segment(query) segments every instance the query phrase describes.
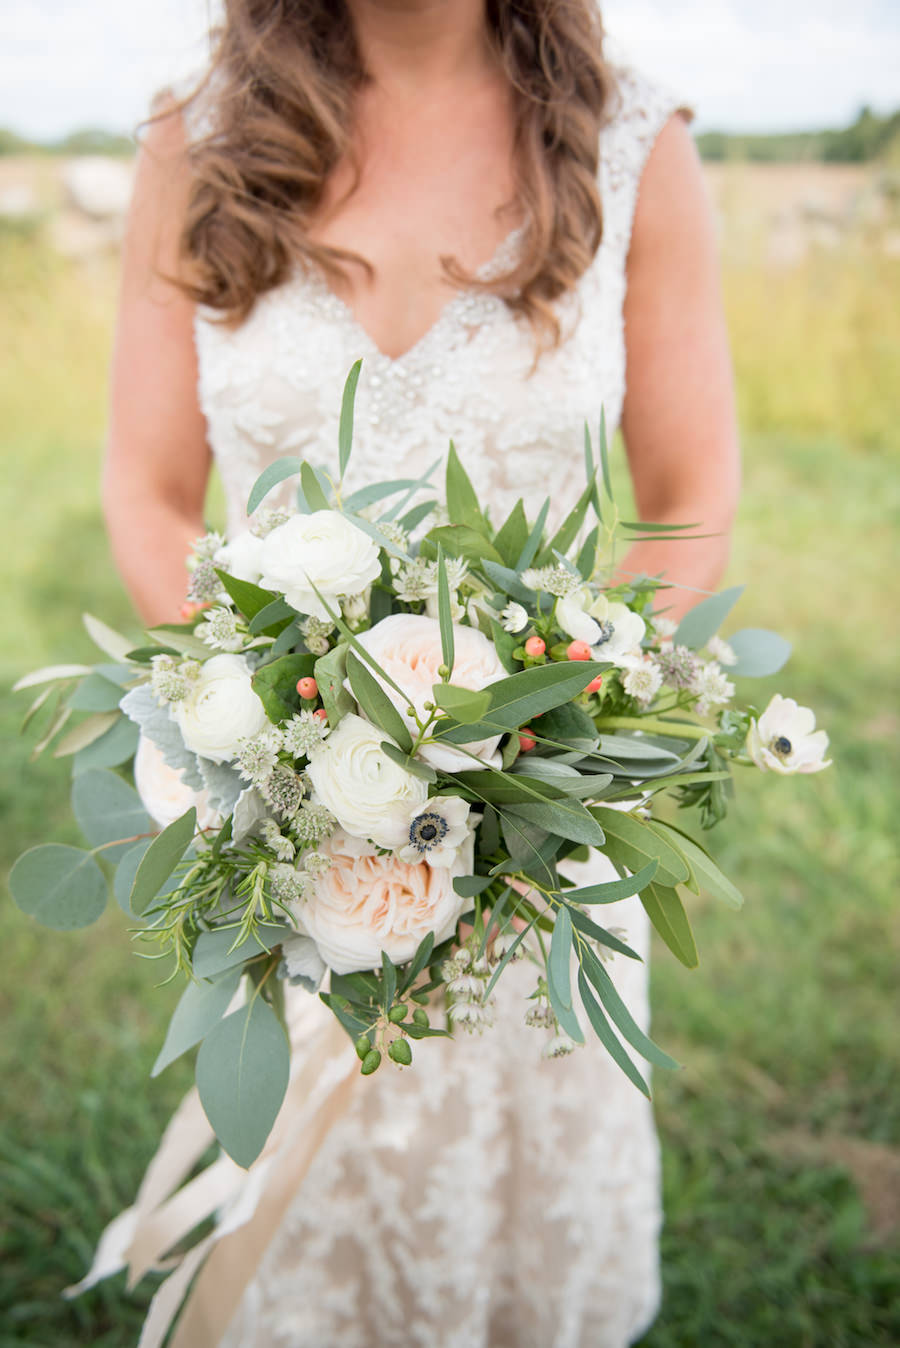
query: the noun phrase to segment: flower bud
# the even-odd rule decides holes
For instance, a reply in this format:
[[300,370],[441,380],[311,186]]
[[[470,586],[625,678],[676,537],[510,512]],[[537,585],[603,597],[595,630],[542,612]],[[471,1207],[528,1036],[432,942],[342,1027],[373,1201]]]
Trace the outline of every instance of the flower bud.
[[398,1004],[392,1007],[388,1014],[388,1019],[391,1023],[396,1024],[400,1023],[406,1018],[407,1008],[403,1005]]
[[297,681],[296,688],[298,693],[303,700],[312,700],[317,696],[318,692],[317,682],[312,676],[306,676],[301,678]]
[[413,1010],[412,1019],[415,1024],[424,1027],[429,1026],[429,1020],[426,1011],[421,1007],[417,1007]]
[[405,1038],[400,1038],[393,1041],[388,1048],[389,1057],[395,1062],[402,1066],[410,1066],[412,1059],[412,1055],[409,1043]]
[[368,1036],[364,1034],[355,1041],[355,1050],[359,1059],[363,1062],[372,1049],[372,1045]]
[[443,663],[439,666],[437,672],[440,679],[449,679],[451,672],[449,666]]
[[361,1075],[369,1075],[376,1071],[380,1064],[381,1060],[381,1054],[379,1050],[372,1048],[366,1055],[361,1064]]

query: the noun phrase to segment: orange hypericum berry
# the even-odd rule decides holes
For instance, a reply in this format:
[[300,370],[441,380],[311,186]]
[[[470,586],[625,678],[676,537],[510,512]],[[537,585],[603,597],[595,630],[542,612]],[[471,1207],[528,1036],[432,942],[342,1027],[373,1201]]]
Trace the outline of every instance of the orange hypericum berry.
[[585,690],[589,693],[594,693],[598,692],[602,685],[604,676],[598,675],[590,681]]
[[317,696],[318,692],[317,681],[311,676],[304,676],[297,681],[296,688],[299,695],[305,700],[312,700]]
[[526,731],[521,731],[519,734],[520,751],[524,753],[534,749],[536,744],[535,738]]
[[566,652],[568,660],[575,660],[582,661],[591,659],[591,649],[586,642],[578,640],[573,640],[569,645]]
[[327,711],[323,708],[318,708],[312,713],[314,717],[320,720],[327,720]]
[[543,655],[546,649],[546,645],[543,639],[536,635],[528,638],[524,645],[525,652],[530,657],[538,657]]
[[199,611],[199,606],[186,600],[182,605],[180,611],[181,618],[186,622],[191,621]]

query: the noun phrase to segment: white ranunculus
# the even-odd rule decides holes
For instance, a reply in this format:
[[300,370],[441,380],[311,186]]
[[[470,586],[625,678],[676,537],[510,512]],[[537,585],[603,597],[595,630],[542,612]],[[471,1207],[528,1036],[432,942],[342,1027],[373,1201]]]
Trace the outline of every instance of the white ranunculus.
[[[406,713],[410,703],[421,719],[426,720],[425,703],[433,700],[433,684],[440,682],[439,668],[443,662],[439,621],[424,615],[396,614],[384,619],[357,637],[379,666],[407,696],[401,698],[389,684],[381,680],[384,691],[407,722],[414,737],[417,733],[416,721]],[[479,629],[454,624],[455,654],[451,682],[459,688],[479,690],[507,675],[493,644]],[[439,770],[456,772],[485,766],[500,767],[499,735],[465,744],[466,752],[444,742],[424,743],[416,755]]]
[[269,724],[263,704],[252,688],[250,669],[244,657],[236,654],[221,654],[213,657],[202,665],[199,675],[189,685],[186,696],[173,705],[173,712],[186,746],[193,752],[216,763],[234,760],[238,750],[239,742],[256,734]]
[[358,838],[371,840],[380,847],[395,848],[407,843],[411,812],[427,799],[427,783],[390,758],[379,746],[390,738],[377,727],[351,712],[344,716],[320,747],[312,749],[307,770],[318,800],[334,814],[343,830]]
[[303,929],[314,940],[325,963],[338,974],[380,967],[383,949],[397,965],[410,960],[424,937],[433,931],[436,945],[450,936],[469,901],[454,893],[453,879],[472,872],[473,848],[471,833],[451,867],[433,867],[424,862],[410,865],[395,855],[378,855],[373,848],[364,849],[338,830],[318,848],[333,864],[316,879],[310,893],[296,912]]
[[141,734],[134,760],[134,777],[136,789],[146,810],[161,831],[180,817],[193,805],[197,808],[197,825],[199,829],[217,828],[221,822],[220,816],[209,805],[208,791],[198,792],[183,782],[179,772],[166,763],[162,752],[153,740]]
[[600,620],[612,626],[612,633],[593,647],[592,658],[598,661],[625,665],[628,657],[637,652],[644,637],[646,628],[643,618],[629,609],[624,603],[614,601],[607,604],[605,616]]
[[831,761],[825,759],[829,741],[826,731],[815,729],[815,716],[812,710],[799,705],[792,699],[775,694],[758,720],[752,721],[747,735],[746,748],[752,760],[763,770],[771,770],[783,774],[818,772],[829,766]]
[[263,541],[248,529],[239,533],[216,552],[214,559],[216,566],[240,580],[257,584],[261,575],[261,558]]
[[338,511],[321,510],[308,514],[296,515],[272,530],[263,541],[261,560],[261,584],[265,587],[283,593],[288,601],[298,612],[328,620],[328,612],[312,588],[314,585],[332,608],[337,608],[340,596],[356,596],[380,576],[381,566],[378,546],[370,536],[357,527]]
[[586,611],[591,597],[587,589],[581,588],[558,600],[556,608],[556,619],[563,631],[576,640],[582,641],[589,645],[596,643],[601,635],[600,623]]
[[436,796],[430,798],[411,812],[408,826],[407,843],[396,853],[400,859],[410,864],[426,860],[431,866],[448,867],[455,863],[459,850],[469,839],[472,831],[469,818],[471,808],[467,802],[456,796]]

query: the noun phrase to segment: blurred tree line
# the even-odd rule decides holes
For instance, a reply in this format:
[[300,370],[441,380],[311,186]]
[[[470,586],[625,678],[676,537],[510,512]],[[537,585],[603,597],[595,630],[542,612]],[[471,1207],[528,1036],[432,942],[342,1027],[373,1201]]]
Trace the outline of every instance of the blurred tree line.
[[863,107],[852,124],[840,130],[762,134],[735,134],[717,131],[702,132],[696,139],[703,159],[714,161],[739,160],[770,163],[791,162],[859,163],[882,159],[896,163],[900,162],[900,110],[886,116],[879,116],[869,107]]

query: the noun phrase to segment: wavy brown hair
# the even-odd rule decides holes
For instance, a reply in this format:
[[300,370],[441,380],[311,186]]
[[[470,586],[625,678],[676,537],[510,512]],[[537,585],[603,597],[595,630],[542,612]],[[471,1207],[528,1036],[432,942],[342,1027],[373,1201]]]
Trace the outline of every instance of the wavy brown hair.
[[[307,226],[322,204],[325,182],[340,161],[351,154],[351,111],[354,92],[365,80],[349,12],[342,0],[225,0],[224,22],[215,34],[211,66],[200,86],[177,106],[209,105],[212,115],[204,134],[188,145],[193,182],[180,246],[186,269],[178,284],[197,302],[220,311],[225,321],[242,322],[260,294],[280,284],[298,262],[334,276],[360,257],[310,239]],[[486,0],[486,15],[491,37],[514,98],[515,206],[523,220],[522,245],[511,268],[486,280],[467,273],[454,258],[441,258],[445,274],[455,284],[495,293],[531,324],[541,349],[560,340],[553,302],[576,284],[595,254],[602,236],[602,213],[597,181],[600,130],[615,87],[603,55],[601,25],[595,0]]]

